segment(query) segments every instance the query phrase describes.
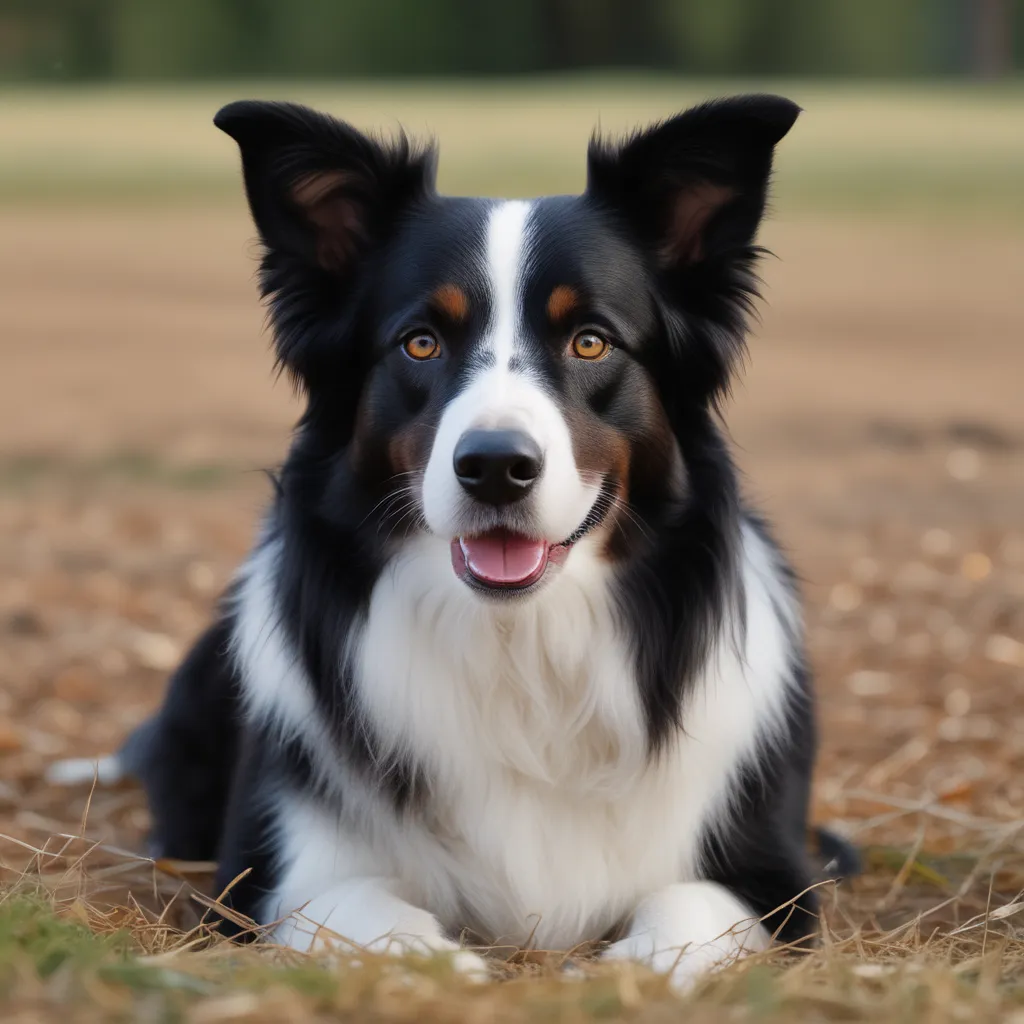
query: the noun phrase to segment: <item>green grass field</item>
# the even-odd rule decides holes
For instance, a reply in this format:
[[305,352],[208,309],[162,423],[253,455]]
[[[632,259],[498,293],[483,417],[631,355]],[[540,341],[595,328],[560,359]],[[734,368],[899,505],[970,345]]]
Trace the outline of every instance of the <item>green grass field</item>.
[[231,99],[250,96],[299,100],[326,109],[363,127],[390,130],[400,124],[417,137],[436,135],[441,143],[440,187],[450,193],[518,195],[579,190],[583,182],[583,151],[593,127],[612,134],[669,114],[704,97],[739,91],[770,88],[796,98],[806,113],[779,153],[779,201],[786,209],[879,207],[888,210],[1024,212],[1024,86],[852,86],[806,82],[700,81],[606,76],[513,82],[381,85],[318,85],[287,82],[238,83],[186,88],[126,88],[8,89],[0,95],[0,199],[125,198],[237,194],[234,147],[209,122],[217,107]]

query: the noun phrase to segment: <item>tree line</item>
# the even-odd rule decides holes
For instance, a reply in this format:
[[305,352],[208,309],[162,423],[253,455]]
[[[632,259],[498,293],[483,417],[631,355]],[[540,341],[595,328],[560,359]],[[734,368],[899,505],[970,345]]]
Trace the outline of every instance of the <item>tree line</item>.
[[996,77],[1024,67],[1024,0],[4,0],[0,5],[0,77],[7,80],[179,80],[250,76],[327,77],[478,76],[609,68],[647,69],[711,75],[932,76],[957,74]]

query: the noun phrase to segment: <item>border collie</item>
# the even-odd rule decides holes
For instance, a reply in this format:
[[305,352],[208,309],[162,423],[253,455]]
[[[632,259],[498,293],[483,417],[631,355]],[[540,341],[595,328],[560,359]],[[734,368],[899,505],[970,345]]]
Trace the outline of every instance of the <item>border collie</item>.
[[[209,629],[174,676],[163,708],[101,767],[100,779],[134,774],[149,792],[155,855],[219,861],[218,891],[238,879],[226,899],[276,941],[305,951],[325,941],[406,953],[450,951],[458,968],[479,975],[485,961],[461,944],[568,949],[592,939],[607,942],[604,957],[641,959],[681,980],[773,941],[804,942],[816,928],[815,874],[807,850],[808,793],[815,747],[811,693],[793,577],[764,523],[743,503],[718,416],[757,294],[755,234],[764,211],[774,148],[794,123],[799,107],[778,96],[745,96],[703,104],[617,143],[595,138],[589,147],[584,194],[515,202],[442,196],[434,190],[435,151],[366,137],[347,124],[297,105],[233,102],[214,121],[239,144],[249,205],[263,245],[260,275],[281,366],[297,380],[307,401],[258,541]],[[77,766],[65,763],[52,777],[73,780]]]

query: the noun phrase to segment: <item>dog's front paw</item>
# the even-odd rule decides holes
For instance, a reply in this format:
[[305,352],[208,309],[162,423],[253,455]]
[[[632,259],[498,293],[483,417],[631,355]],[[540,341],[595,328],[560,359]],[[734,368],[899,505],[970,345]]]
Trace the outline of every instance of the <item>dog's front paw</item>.
[[361,947],[354,946],[333,935],[321,935],[321,941],[314,949],[320,948],[336,951],[347,949],[357,953],[362,949],[368,952],[399,958],[407,957],[431,959],[436,958],[445,960],[457,974],[473,982],[483,982],[491,979],[491,972],[487,961],[474,951],[462,947],[459,943],[438,935],[396,935],[392,934],[368,943]]
[[771,938],[761,924],[751,918],[749,909],[723,887],[709,882],[693,882],[673,885],[653,894],[641,903],[635,913],[630,934],[612,945],[603,953],[606,959],[639,961],[658,973],[668,975],[676,991],[686,991],[702,976],[750,953],[768,948]]
[[718,948],[710,945],[678,947],[661,946],[649,935],[631,935],[609,946],[602,955],[602,960],[640,963],[658,974],[667,976],[673,989],[680,994],[688,992],[701,977],[723,966],[735,958],[735,952],[730,956]]
[[357,878],[349,880],[307,901],[301,909],[283,918],[274,931],[274,941],[300,951],[348,952],[358,954],[362,951],[393,956],[445,957],[458,974],[475,981],[485,980],[491,975],[484,958],[448,937],[436,917],[432,913],[403,901],[378,880]]
[[413,953],[430,956],[442,956],[447,959],[456,973],[475,983],[487,982],[491,977],[490,967],[484,958],[471,950],[463,948],[456,942],[443,938],[430,938],[419,941],[418,948],[407,950]]
[[480,955],[450,940],[441,937],[399,936],[388,936],[360,947],[335,935],[321,933],[310,950],[315,953],[344,956],[349,964],[361,964],[358,954],[363,951],[398,958],[444,959],[455,973],[475,983],[491,980],[491,972],[487,961]]

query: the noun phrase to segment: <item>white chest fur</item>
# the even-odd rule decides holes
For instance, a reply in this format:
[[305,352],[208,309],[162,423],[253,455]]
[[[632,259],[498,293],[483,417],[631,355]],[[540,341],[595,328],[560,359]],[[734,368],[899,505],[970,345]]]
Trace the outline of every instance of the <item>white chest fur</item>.
[[761,541],[750,532],[747,577],[748,650],[739,651],[726,639],[686,711],[686,733],[676,735],[656,764],[648,761],[646,732],[628,638],[616,629],[606,569],[583,544],[575,550],[562,576],[533,602],[506,606],[481,603],[448,571],[446,547],[427,540],[410,548],[377,585],[356,657],[361,697],[385,743],[423,764],[432,782],[431,814],[390,856],[413,901],[426,906],[452,927],[470,922],[492,939],[561,948],[603,934],[651,890],[695,876],[700,827],[727,814],[729,785],[735,769],[774,724],[785,684],[785,637],[767,595],[773,577]]
[[[697,844],[702,828],[727,826],[729,788],[736,769],[780,728],[789,676],[785,630],[776,608],[792,609],[769,552],[753,531],[744,531],[745,641],[740,649],[726,637],[685,709],[685,732],[674,736],[657,762],[648,763],[645,730],[628,638],[616,630],[604,566],[581,543],[557,580],[529,603],[501,606],[480,602],[451,573],[446,546],[427,538],[409,545],[377,582],[366,619],[350,647],[361,704],[387,750],[422,765],[431,791],[425,814],[397,817],[386,802],[364,791],[349,794],[348,805],[362,808],[343,832],[320,808],[294,806],[282,821],[285,860],[291,864],[276,910],[288,911],[349,876],[371,873],[391,879],[402,898],[435,914],[450,930],[470,925],[489,940],[562,949],[603,935],[651,891],[698,875]],[[239,650],[250,709],[310,735],[312,702],[308,687],[267,616],[266,590],[254,565],[241,592]]]

